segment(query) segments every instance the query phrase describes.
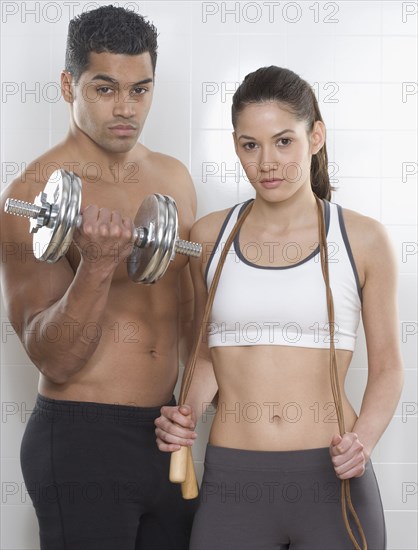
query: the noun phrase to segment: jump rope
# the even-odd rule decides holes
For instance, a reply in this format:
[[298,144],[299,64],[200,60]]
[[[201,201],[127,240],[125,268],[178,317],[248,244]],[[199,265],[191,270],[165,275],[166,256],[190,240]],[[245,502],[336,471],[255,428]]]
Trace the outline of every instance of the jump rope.
[[[335,329],[334,303],[329,278],[327,242],[325,226],[320,199],[315,195],[317,206],[319,234],[319,242],[321,266],[326,289],[327,304],[330,344],[330,375],[331,387],[336,410],[339,432],[342,437],[345,432],[344,415],[340,390],[334,339]],[[208,322],[219,280],[226,256],[235,237],[251,210],[253,202],[250,202],[236,222],[224,246],[210,287],[202,321],[198,336],[195,340],[192,352],[185,369],[179,399],[179,405],[185,404],[190,387],[200,347]],[[170,480],[181,484],[183,498],[188,499],[196,498],[198,494],[198,489],[193,460],[191,447],[182,446],[180,450],[172,453],[170,468]],[[344,478],[341,482],[341,500],[343,521],[348,534],[356,550],[367,550],[367,543],[362,526],[353,505],[351,498],[349,480]],[[361,538],[361,546],[357,541],[349,523],[348,511],[351,513]]]

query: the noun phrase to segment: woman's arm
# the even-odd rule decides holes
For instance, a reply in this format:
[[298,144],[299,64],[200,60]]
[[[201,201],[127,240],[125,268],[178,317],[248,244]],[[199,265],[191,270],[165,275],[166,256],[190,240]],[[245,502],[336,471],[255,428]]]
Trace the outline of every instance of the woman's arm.
[[[187,396],[185,405],[172,407],[161,407],[161,416],[155,420],[157,443],[160,450],[170,452],[179,450],[181,445],[192,445],[197,435],[194,431],[197,421],[215,397],[218,387],[206,338],[203,338],[200,348],[190,388]],[[190,258],[190,266],[193,284],[195,304],[194,313],[194,340],[198,336],[208,295],[205,281],[203,276],[208,259],[206,252],[210,247],[207,243],[216,241],[217,231],[213,229],[221,226],[224,216],[218,220],[220,213],[215,213],[200,220],[193,226],[190,237],[192,241],[202,243],[204,252],[200,258]]]
[[360,231],[364,244],[360,256],[364,271],[363,300],[362,315],[366,338],[368,359],[368,378],[359,416],[351,433],[345,434],[342,439],[338,436],[334,436],[330,449],[336,473],[343,479],[363,475],[365,465],[373,450],[392,418],[400,397],[403,384],[403,368],[400,350],[397,299],[397,270],[393,251],[384,227],[379,223],[369,218],[361,217],[355,231]]

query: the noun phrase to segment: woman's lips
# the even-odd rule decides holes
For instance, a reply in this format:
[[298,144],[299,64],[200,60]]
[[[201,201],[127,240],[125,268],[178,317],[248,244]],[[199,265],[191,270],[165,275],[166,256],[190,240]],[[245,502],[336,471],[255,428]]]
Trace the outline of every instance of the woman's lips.
[[260,184],[265,188],[268,189],[272,189],[277,187],[281,185],[285,180],[277,178],[268,178],[270,179],[265,178],[265,179],[260,180]]

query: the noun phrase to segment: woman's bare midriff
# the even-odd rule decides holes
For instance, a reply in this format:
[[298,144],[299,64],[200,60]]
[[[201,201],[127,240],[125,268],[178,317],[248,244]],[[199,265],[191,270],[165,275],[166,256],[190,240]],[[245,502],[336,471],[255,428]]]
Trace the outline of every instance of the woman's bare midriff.
[[[328,447],[334,434],[339,433],[337,419],[330,381],[329,350],[286,346],[212,347],[212,355],[218,386],[223,389],[219,393],[217,408],[210,435],[210,444],[239,449],[277,451]],[[337,350],[338,372],[344,411],[346,432],[352,430],[357,417],[343,390],[345,378],[353,352],[346,350]]]

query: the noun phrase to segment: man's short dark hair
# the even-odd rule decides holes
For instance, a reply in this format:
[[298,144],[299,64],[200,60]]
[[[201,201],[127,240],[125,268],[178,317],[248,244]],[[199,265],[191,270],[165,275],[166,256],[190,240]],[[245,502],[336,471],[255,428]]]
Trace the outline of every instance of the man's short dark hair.
[[99,53],[104,52],[119,54],[136,55],[149,52],[154,73],[157,59],[157,32],[155,26],[148,22],[140,15],[120,7],[109,5],[83,13],[70,21],[68,33],[66,53],[65,69],[71,72],[76,82],[89,65],[89,52]]

